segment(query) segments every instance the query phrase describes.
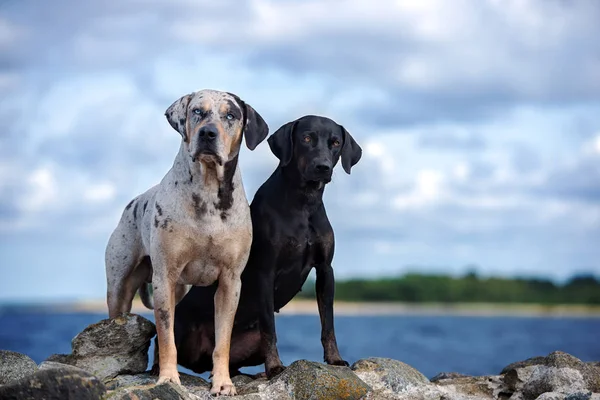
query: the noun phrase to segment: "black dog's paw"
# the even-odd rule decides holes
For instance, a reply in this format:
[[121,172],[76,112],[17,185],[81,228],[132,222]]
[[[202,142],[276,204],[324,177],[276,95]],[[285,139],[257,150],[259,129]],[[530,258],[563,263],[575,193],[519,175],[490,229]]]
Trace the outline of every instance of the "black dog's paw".
[[253,375],[249,375],[253,380],[262,379],[268,378],[265,372],[261,372]]
[[328,361],[327,364],[331,365],[340,366],[344,366],[348,367],[350,366],[348,362],[344,360],[340,359],[336,360]]
[[150,375],[155,376],[159,376],[160,372],[160,369],[159,364],[154,364],[150,370],[148,371]]
[[282,365],[278,365],[274,367],[267,370],[266,373],[267,377],[269,380],[273,378],[282,373],[285,369],[286,368]]

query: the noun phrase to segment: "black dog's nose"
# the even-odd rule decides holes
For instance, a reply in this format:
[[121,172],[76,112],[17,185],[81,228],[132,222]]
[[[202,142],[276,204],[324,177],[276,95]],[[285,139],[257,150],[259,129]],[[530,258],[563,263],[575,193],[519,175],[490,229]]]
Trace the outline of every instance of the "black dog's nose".
[[331,168],[331,166],[327,164],[320,164],[316,165],[317,172],[324,173],[329,172]]
[[199,130],[199,134],[200,138],[207,140],[213,140],[218,136],[218,132],[216,128],[212,126],[204,126]]

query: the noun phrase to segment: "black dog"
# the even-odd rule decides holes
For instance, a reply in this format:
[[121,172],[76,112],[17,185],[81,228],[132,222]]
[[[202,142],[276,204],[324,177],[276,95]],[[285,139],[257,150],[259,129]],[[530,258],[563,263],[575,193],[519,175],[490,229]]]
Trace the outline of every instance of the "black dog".
[[[334,233],[327,217],[322,199],[325,185],[331,181],[332,171],[340,158],[344,169],[349,175],[352,167],[361,159],[362,150],[345,128],[325,117],[306,116],[283,126],[268,139],[271,150],[280,159],[280,164],[271,176],[258,190],[251,204],[253,228],[253,241],[248,262],[242,276],[242,290],[233,330],[230,359],[230,369],[234,375],[240,367],[264,364],[269,379],[285,369],[277,352],[274,313],[287,304],[301,289],[313,266],[317,271],[316,292],[322,330],[321,339],[324,350],[324,361],[334,365],[349,365],[340,356],[334,331],[333,312],[334,288],[334,273],[331,265],[334,252]],[[175,337],[179,364],[199,373],[211,370],[214,345],[214,298],[216,286],[207,287],[194,287],[176,307],[175,318]]]

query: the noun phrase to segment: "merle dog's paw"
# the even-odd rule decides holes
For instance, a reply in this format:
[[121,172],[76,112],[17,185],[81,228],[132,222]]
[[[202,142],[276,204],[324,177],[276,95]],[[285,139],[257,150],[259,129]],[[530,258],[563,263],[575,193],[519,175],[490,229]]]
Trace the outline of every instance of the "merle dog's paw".
[[154,364],[150,370],[148,371],[150,375],[155,376],[159,376],[160,374],[160,369],[159,364]]
[[286,368],[282,365],[278,365],[276,366],[271,368],[266,371],[267,378],[270,380],[271,379],[282,373],[285,369]]
[[344,360],[340,359],[336,360],[328,361],[327,364],[331,365],[340,366],[344,366],[348,367],[350,366],[348,362]]

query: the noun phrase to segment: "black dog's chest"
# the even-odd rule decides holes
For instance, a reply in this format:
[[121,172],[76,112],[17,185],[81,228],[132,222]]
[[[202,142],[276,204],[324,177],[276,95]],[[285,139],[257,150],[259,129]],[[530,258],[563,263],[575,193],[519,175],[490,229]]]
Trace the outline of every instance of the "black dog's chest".
[[286,304],[294,295],[300,291],[310,272],[315,263],[315,251],[317,244],[315,241],[315,237],[307,227],[303,235],[285,236],[282,241],[283,247],[278,260],[275,281],[275,303],[278,308]]
[[278,269],[283,271],[295,269],[302,269],[308,264],[312,267],[314,249],[316,246],[316,235],[311,226],[307,223],[302,223],[292,227],[291,231],[283,232],[282,239],[280,257],[278,265]]

